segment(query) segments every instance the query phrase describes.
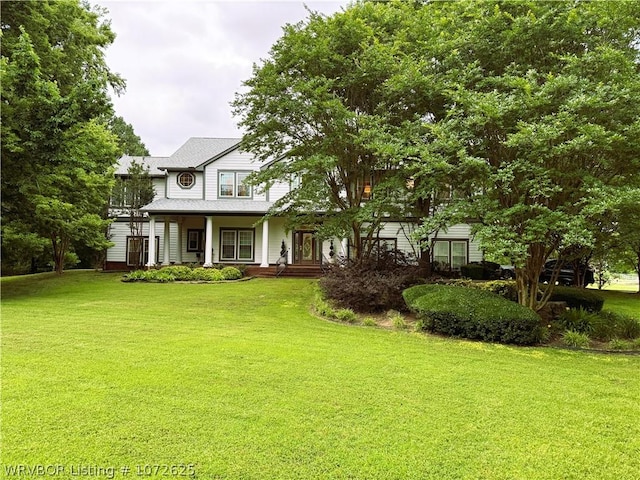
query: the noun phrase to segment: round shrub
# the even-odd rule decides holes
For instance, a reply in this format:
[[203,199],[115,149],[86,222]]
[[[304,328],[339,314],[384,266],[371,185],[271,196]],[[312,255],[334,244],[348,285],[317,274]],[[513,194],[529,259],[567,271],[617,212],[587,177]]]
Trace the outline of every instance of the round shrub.
[[242,273],[238,268],[230,266],[226,267],[224,267],[221,271],[224,280],[236,280],[242,278]]
[[191,280],[200,281],[220,281],[224,279],[221,271],[216,269],[200,267],[193,269],[191,276]]
[[537,343],[541,337],[540,317],[532,310],[490,292],[462,287],[442,285],[420,285],[404,290],[403,295],[410,309],[417,313],[424,330],[447,335],[496,342],[528,345]]
[[182,281],[189,280],[191,275],[192,270],[190,267],[181,265],[170,266],[161,268],[160,271],[173,276],[175,280]]

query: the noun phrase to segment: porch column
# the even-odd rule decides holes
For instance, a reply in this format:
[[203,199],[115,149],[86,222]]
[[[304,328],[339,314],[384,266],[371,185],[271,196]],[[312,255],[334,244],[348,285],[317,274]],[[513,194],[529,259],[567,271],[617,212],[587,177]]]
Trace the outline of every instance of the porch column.
[[182,228],[183,218],[179,217],[177,220],[177,228],[176,251],[175,255],[176,259],[176,264],[182,264]]
[[149,228],[148,261],[146,266],[150,268],[155,266],[156,249],[155,248],[155,216],[151,215],[149,218]]
[[268,247],[269,225],[269,221],[267,220],[263,221],[262,243],[262,259],[260,267],[269,267],[268,251]]
[[162,265],[170,265],[170,219],[167,215],[164,220],[164,236],[163,260]]
[[213,216],[206,216],[205,248],[204,251],[205,256],[204,263],[203,267],[212,267],[213,265],[212,259],[213,237]]

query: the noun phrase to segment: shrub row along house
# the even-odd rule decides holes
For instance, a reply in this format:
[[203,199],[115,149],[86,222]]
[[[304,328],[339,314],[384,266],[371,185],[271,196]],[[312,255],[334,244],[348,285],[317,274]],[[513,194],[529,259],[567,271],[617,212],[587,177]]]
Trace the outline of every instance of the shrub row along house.
[[[261,222],[275,201],[296,187],[289,182],[277,182],[263,191],[244,182],[252,171],[268,168],[273,162],[258,163],[252,155],[240,149],[240,138],[191,138],[170,157],[122,157],[115,174],[125,182],[131,162],[142,163],[152,177],[155,193],[154,201],[140,208],[144,215],[141,231],[133,235],[123,202],[112,201],[112,213],[115,219],[110,228],[110,238],[114,245],[107,252],[105,270],[126,270],[138,265],[151,266],[176,264],[198,264],[208,267],[218,263],[247,265],[254,273],[272,274],[279,263],[320,268],[322,264],[340,256],[351,257],[350,238],[320,238],[313,224],[289,232],[285,227],[285,220],[274,215]],[[482,260],[482,254],[470,235],[470,225],[458,224],[438,233],[434,239],[431,259],[444,269],[457,270],[466,263]],[[373,241],[378,245],[401,250],[408,254],[416,255],[420,247],[410,236],[411,226],[408,219],[389,218],[382,226]]]

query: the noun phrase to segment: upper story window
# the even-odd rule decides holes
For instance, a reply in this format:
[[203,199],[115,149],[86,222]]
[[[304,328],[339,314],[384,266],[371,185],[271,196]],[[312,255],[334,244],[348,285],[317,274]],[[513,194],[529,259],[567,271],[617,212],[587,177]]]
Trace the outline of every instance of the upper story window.
[[188,189],[192,187],[195,183],[195,176],[193,173],[189,172],[183,172],[179,174],[177,178],[177,182],[180,187]]
[[218,196],[221,198],[252,198],[252,187],[246,183],[247,178],[251,172],[242,172],[224,171],[219,173],[219,187]]

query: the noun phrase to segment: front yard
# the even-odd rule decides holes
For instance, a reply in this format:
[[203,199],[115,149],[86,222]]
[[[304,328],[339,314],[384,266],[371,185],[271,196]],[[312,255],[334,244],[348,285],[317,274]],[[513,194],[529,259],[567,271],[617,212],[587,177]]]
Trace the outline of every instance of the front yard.
[[543,348],[523,348],[446,339],[407,332],[354,326],[325,321],[311,314],[314,280],[260,279],[228,284],[124,284],[118,275],[69,271],[59,278],[51,274],[2,280],[2,478],[48,478],[13,467],[59,465],[68,479],[83,466],[96,468],[94,477],[124,477],[225,479],[303,478],[371,478],[611,479],[636,478],[640,467],[640,356],[599,354]]

